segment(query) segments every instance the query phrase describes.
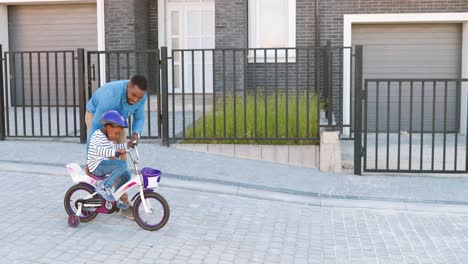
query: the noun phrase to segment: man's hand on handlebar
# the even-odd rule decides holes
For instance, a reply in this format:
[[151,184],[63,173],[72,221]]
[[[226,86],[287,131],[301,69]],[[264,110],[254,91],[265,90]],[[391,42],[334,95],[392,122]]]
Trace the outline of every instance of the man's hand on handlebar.
[[135,148],[133,147],[138,144],[135,144],[138,142],[131,140],[133,139],[130,139],[127,144],[127,148],[130,149],[131,148]]
[[138,133],[134,132],[130,138],[130,142],[132,142],[132,148],[133,146],[138,144],[138,141],[140,137]]

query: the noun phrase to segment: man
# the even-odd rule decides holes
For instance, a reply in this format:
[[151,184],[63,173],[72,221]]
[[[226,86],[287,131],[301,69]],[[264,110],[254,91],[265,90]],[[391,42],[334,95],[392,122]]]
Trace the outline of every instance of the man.
[[[135,75],[129,80],[120,80],[107,83],[99,88],[88,102],[86,106],[86,110],[85,120],[88,132],[87,149],[89,145],[90,137],[94,132],[102,127],[101,120],[102,114],[110,110],[115,110],[128,119],[132,114],[133,117],[131,141],[138,141],[143,127],[145,117],[144,106],[147,99],[146,91],[147,89],[147,81],[145,77],[140,75]],[[124,194],[121,198],[122,202],[130,206],[128,209],[124,209],[120,211],[122,216],[128,219],[134,220],[133,215],[133,209],[128,199],[128,195]],[[126,139],[126,134],[124,129],[116,143],[121,144],[125,143]],[[126,160],[126,154],[120,157]]]

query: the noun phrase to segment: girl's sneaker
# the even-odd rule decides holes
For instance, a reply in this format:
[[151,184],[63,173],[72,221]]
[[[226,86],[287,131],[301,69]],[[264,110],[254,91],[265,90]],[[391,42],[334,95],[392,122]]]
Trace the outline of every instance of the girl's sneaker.
[[105,200],[110,202],[114,202],[115,200],[110,190],[110,188],[105,188],[102,181],[99,181],[97,184],[96,188],[96,192],[102,196]]

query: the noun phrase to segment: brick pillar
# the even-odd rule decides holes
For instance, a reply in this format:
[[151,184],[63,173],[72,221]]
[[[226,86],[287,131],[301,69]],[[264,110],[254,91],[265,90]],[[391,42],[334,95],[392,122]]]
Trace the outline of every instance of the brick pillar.
[[[117,50],[136,50],[157,49],[157,0],[105,0],[106,50],[110,51]],[[110,58],[110,71],[111,79],[127,79],[127,69],[130,76],[134,74],[140,74],[145,75],[148,79],[150,87],[150,92],[154,92],[155,82],[155,64],[157,62],[154,54],[139,54],[141,55],[130,54],[129,59],[128,68],[127,65],[126,56],[122,54],[119,59],[121,78],[117,78],[117,60],[116,56]]]
[[[248,48],[248,16],[247,12],[248,0],[215,0],[215,48]],[[215,56],[215,74],[214,78],[216,83],[214,89],[219,90],[223,90],[223,77],[226,77],[226,91],[232,91],[234,83],[234,63],[235,63],[236,90],[243,90],[244,86],[244,60],[242,51],[237,51],[234,60],[232,51],[226,51],[225,56],[225,75],[223,75],[223,57],[222,52],[217,52]]]

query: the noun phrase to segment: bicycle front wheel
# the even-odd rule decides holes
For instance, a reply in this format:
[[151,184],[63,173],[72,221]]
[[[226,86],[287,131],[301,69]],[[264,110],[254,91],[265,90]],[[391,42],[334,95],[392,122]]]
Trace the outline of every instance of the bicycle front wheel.
[[144,194],[148,205],[151,210],[151,213],[146,213],[142,202],[141,196],[138,196],[134,203],[133,209],[133,213],[135,220],[139,226],[146,230],[153,231],[157,230],[163,227],[168,221],[170,213],[169,205],[163,196],[154,192],[149,193]]

